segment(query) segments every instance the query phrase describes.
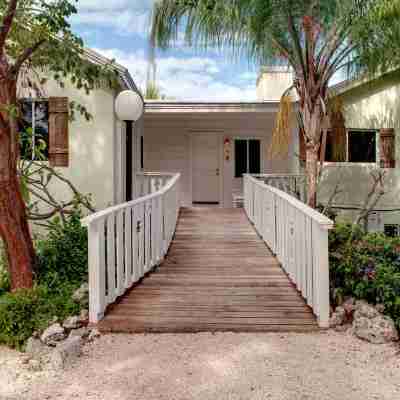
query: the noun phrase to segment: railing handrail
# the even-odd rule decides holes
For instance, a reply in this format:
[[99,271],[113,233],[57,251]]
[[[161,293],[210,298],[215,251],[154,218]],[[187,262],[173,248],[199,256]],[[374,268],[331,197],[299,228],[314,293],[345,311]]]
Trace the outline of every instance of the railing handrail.
[[172,177],[176,175],[176,173],[170,172],[159,172],[148,171],[144,172],[137,172],[136,175],[139,176],[163,176]]
[[[328,230],[333,228],[334,222],[326,216],[320,213],[306,204],[287,193],[270,185],[268,185],[261,181],[255,178],[256,175],[251,174],[246,174],[254,183],[260,186],[265,186],[271,191],[283,198],[301,211],[308,216],[317,222],[322,227]],[[287,174],[283,176],[288,176]]]
[[253,177],[268,178],[283,178],[287,177],[292,178],[306,178],[306,175],[304,174],[299,174],[289,173],[287,174],[281,173],[277,174],[249,174]]
[[[90,215],[82,219],[81,222],[83,226],[88,226],[92,223],[105,218],[106,217],[111,214],[122,210],[142,203],[151,200],[164,194],[171,189],[180,178],[180,173],[175,174],[160,174],[171,176],[172,178],[164,187],[157,191],[151,194],[143,196],[128,202],[113,206]],[[156,176],[154,175],[144,175],[147,176]]]
[[328,230],[334,226],[333,222],[328,218],[288,193],[270,185],[259,179],[249,174],[244,174],[244,207],[249,219],[253,224],[258,233],[276,256],[282,267],[313,310],[318,319],[318,323],[321,328],[329,328],[329,314],[330,310],[329,297],[329,247]]

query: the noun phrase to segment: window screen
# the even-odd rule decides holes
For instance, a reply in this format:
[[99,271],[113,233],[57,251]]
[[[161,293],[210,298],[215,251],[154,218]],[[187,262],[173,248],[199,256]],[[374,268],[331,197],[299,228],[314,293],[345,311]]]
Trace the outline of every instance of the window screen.
[[261,165],[260,140],[254,139],[236,139],[235,142],[235,178],[243,177],[241,176],[246,173],[257,174],[261,173]]
[[235,177],[242,177],[243,173],[247,173],[247,165],[248,161],[247,154],[247,140],[235,140]]
[[376,162],[376,135],[375,131],[348,131],[348,162],[361,162],[372,163]]
[[21,104],[21,117],[19,122],[19,126],[21,147],[21,158],[28,160],[33,159],[39,159],[44,160],[48,159],[49,135],[49,120],[48,101],[23,101]]
[[396,237],[400,236],[400,225],[394,224],[385,224],[384,227],[384,232],[386,236],[392,237]]
[[259,174],[260,172],[260,141],[258,140],[249,140],[249,173],[252,174]]

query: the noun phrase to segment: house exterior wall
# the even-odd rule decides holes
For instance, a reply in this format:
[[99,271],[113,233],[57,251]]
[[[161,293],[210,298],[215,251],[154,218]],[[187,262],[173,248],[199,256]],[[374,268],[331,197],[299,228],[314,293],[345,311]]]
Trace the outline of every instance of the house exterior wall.
[[[386,169],[385,187],[387,192],[376,207],[377,210],[388,210],[372,217],[371,229],[383,230],[383,225],[392,223],[400,224],[400,211],[388,211],[400,209],[399,195],[400,191],[400,77],[397,73],[386,76],[376,81],[353,88],[343,95],[346,124],[347,128],[369,129],[394,128],[396,140],[396,169]],[[377,164],[328,163],[325,167],[321,184],[319,198],[322,202],[327,201],[335,186],[339,181],[341,189],[341,193],[335,199],[334,203],[339,206],[350,207],[360,206],[365,200],[371,186],[370,171],[379,168],[379,133],[377,139]],[[349,211],[342,214],[347,218],[353,219],[357,211]]]
[[270,66],[261,68],[259,76],[257,80],[256,91],[258,101],[280,101],[281,98],[284,92],[293,85],[293,75],[291,71],[288,67],[282,67],[276,66],[274,67]]
[[[50,80],[45,86],[44,91],[47,96],[61,96],[85,106],[93,118],[89,122],[76,111],[74,120],[69,123],[69,166],[56,168],[62,175],[71,181],[82,194],[91,194],[93,203],[96,209],[103,209],[115,202],[118,189],[117,175],[121,168],[115,161],[115,155],[122,145],[118,143],[118,137],[122,138],[122,125],[117,122],[114,111],[114,102],[116,94],[114,90],[95,89],[88,95],[82,90],[76,89],[67,83],[64,89],[60,88],[56,83]],[[58,199],[66,200],[71,198],[71,193],[64,183],[54,180],[50,188],[53,195]],[[117,136],[116,132],[121,133]]]
[[[232,207],[233,201],[233,194],[242,194],[242,178],[234,178],[234,138],[256,138],[261,140],[261,173],[290,173],[298,170],[298,158],[293,155],[298,152],[296,140],[289,152],[287,159],[273,160],[268,156],[268,151],[276,115],[276,111],[271,112],[216,112],[170,113],[156,113],[146,112],[144,120],[144,171],[159,171],[178,172],[182,173],[181,198],[184,206],[192,206],[192,177],[191,154],[191,139],[193,135],[202,133],[207,134],[217,135],[219,140],[221,176],[220,181],[220,204],[225,207]],[[230,139],[231,156],[229,161],[224,160],[224,139]]]

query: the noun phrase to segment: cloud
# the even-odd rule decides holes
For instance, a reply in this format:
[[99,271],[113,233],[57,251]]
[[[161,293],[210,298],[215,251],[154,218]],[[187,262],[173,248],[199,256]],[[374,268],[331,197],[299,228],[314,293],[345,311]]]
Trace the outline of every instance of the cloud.
[[92,26],[97,28],[106,27],[110,28],[120,35],[127,35],[135,33],[141,36],[147,36],[150,25],[150,13],[155,0],[117,0],[109,1],[108,3],[96,0],[81,0],[78,4],[78,14],[72,17],[71,22],[76,25]]
[[[237,84],[234,84],[227,79],[224,79],[224,70],[220,64],[214,59],[206,57],[196,57],[192,56],[181,58],[169,56],[161,58],[157,60],[157,82],[163,94],[170,98],[178,100],[219,101],[250,101],[256,99],[255,80],[245,79],[239,79]],[[109,58],[113,58],[119,63],[128,68],[137,85],[143,89],[145,87],[148,64],[143,49],[129,53],[116,49],[95,49],[100,53]]]

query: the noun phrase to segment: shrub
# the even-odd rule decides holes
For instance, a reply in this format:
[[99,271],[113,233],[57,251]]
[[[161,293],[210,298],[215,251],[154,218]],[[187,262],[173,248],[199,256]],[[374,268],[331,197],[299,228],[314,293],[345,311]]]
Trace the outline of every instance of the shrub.
[[21,348],[27,339],[32,335],[34,331],[40,331],[46,328],[51,322],[55,316],[61,320],[70,315],[79,312],[79,306],[71,300],[71,296],[76,287],[69,285],[64,285],[56,291],[50,291],[46,286],[38,286],[33,289],[26,290],[20,290],[13,293],[7,293],[0,297],[0,342],[12,347]]
[[358,226],[339,224],[329,235],[330,251],[330,269],[331,297],[334,304],[340,303],[345,296],[353,296],[359,299],[364,299],[373,304],[383,304],[385,308],[385,313],[393,318],[396,324],[400,329],[400,239],[387,237],[380,233],[366,233]]
[[44,284],[50,287],[56,287],[62,283],[68,282],[74,284],[80,283],[87,280],[88,268],[88,257],[87,250],[88,246],[87,229],[82,226],[80,222],[82,215],[77,209],[73,214],[67,217],[66,221],[62,222],[58,217],[51,222],[47,236],[43,239],[38,241],[37,246],[38,265],[37,270],[37,276],[39,283]]
[[28,290],[20,290],[13,293],[5,293],[8,289],[8,276],[5,271],[3,276],[0,263],[0,342],[12,347],[21,348],[26,340],[36,331],[41,331],[47,327],[56,316],[60,321],[80,311],[80,306],[72,301],[72,294],[87,278],[87,233],[80,223],[81,214],[77,210],[62,223],[59,219],[55,219],[50,223],[50,227],[46,236],[37,242],[38,264],[35,279],[35,288]]

